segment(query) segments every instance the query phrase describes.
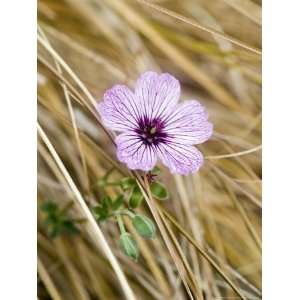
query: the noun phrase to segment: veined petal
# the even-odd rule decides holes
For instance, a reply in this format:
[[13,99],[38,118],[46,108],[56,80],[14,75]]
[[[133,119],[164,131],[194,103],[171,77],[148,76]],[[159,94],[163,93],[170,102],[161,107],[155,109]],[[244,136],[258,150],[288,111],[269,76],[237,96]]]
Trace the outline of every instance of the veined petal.
[[131,90],[127,86],[123,85],[115,85],[110,89],[105,92],[104,96],[104,100],[98,104],[97,109],[102,118],[104,125],[113,130],[118,131],[124,131],[136,128],[138,123],[139,113],[139,109],[137,105],[137,101],[135,96]]
[[171,173],[177,173],[182,175],[186,175],[189,173],[196,173],[203,164],[203,156],[200,151],[199,151],[193,146],[174,143],[168,143],[166,144],[161,144],[157,146],[158,153],[157,151],[158,156],[165,166],[166,165],[171,171]]
[[152,146],[148,146],[143,143],[138,135],[134,132],[127,132],[121,134],[116,137],[117,151],[117,156],[120,161],[127,164],[128,168],[133,170],[137,169],[147,171],[152,170],[156,163],[157,159],[157,155]]
[[135,92],[136,97],[139,99],[143,115],[151,119],[159,118],[163,118],[169,114],[178,102],[180,94],[180,85],[177,79],[167,73],[159,75],[157,73],[148,71],[142,74],[139,78],[136,85]]
[[174,111],[164,120],[165,124],[164,132],[168,134],[172,139],[172,141],[175,141],[179,143],[190,145],[196,144],[204,142],[210,138],[213,132],[213,124],[207,121],[208,114],[204,107],[197,101],[193,100],[190,100],[178,105],[177,105]]

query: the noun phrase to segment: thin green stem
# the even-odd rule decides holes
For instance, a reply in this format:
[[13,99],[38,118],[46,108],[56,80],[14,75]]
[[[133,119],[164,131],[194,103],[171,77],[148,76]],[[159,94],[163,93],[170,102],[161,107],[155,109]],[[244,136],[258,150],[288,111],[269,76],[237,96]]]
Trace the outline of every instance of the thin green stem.
[[121,234],[126,233],[126,231],[123,221],[122,216],[119,214],[117,214],[116,217],[119,227]]
[[129,210],[125,209],[125,210],[120,211],[120,214],[128,215],[130,218],[134,218],[135,216],[135,214]]

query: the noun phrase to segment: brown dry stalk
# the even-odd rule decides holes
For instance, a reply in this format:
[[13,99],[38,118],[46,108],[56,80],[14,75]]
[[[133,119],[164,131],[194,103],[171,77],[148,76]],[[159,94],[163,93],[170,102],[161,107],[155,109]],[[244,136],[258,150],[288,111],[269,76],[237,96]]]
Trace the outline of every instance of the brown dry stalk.
[[93,216],[81,195],[79,191],[58,155],[55,149],[51,143],[47,136],[38,123],[38,132],[43,141],[46,145],[49,151],[53,157],[61,172],[65,178],[74,194],[74,195],[86,217],[88,219],[87,228],[91,238],[95,243],[96,246],[104,252],[108,259],[118,278],[123,289],[125,295],[127,299],[132,300],[136,299],[132,290],[129,285],[127,280],[117,260],[111,250],[100,228],[96,222]]
[[[152,197],[151,194],[149,185],[147,185],[147,178],[144,182],[142,179],[136,172],[132,172],[136,178],[139,186],[145,198],[149,208],[155,220],[164,241],[175,264],[179,274],[185,287],[190,299],[194,299],[192,293],[191,293],[189,285],[186,280],[185,267],[180,259],[169,238],[160,216],[158,212]],[[143,186],[143,182],[147,186],[145,187]]]
[[105,0],[109,6],[113,7],[117,12],[121,15],[137,30],[141,32],[153,42],[166,56],[171,58],[174,63],[188,74],[197,82],[202,86],[216,99],[221,103],[231,109],[236,110],[240,110],[240,105],[223,87],[218,84],[213,80],[203,71],[173,45],[171,44],[164,38],[145,20],[132,8],[123,1],[113,0]]
[[37,261],[37,263],[38,273],[45,286],[53,300],[63,300],[63,299],[58,291],[49,274],[47,271],[47,270],[40,258],[38,256]]
[[[68,109],[74,132],[74,135],[75,139],[81,159],[85,181],[85,190],[89,190],[90,183],[89,182],[87,167],[85,156],[83,151],[82,146],[79,135],[76,121],[70,97],[70,93],[66,85],[62,82],[61,83],[61,84],[63,91],[67,104]],[[47,37],[44,32],[40,26],[38,26],[38,31],[48,44],[51,48],[51,45]],[[60,75],[62,75],[62,70],[60,66],[60,65],[55,58],[56,57],[53,57],[55,64],[57,70]]]
[[243,42],[239,40],[228,35],[222,33],[215,30],[202,25],[188,18],[169,10],[165,8],[149,2],[145,0],[134,0],[154,9],[169,16],[186,23],[211,34],[214,36],[221,38],[241,47],[259,55],[262,55],[262,51],[254,47],[250,46]]
[[173,217],[165,210],[161,207],[157,208],[162,212],[164,216],[166,216],[171,223],[183,234],[183,236],[187,238],[188,240],[199,252],[212,266],[223,278],[232,288],[241,299],[246,300],[247,300],[241,293],[239,290],[231,280],[221,269],[214,261],[198,244],[191,236],[191,235],[187,233],[187,231],[183,229]]

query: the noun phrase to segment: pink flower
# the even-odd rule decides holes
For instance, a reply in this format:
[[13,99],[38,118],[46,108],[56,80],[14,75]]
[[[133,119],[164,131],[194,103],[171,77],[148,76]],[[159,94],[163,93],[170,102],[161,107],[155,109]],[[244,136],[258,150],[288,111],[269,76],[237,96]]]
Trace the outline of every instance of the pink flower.
[[116,137],[117,151],[117,156],[120,161],[127,164],[128,168],[147,171],[152,170],[159,158],[173,173],[185,174],[193,173],[199,170],[203,163],[203,156],[193,145],[205,142],[212,136],[213,126],[208,120],[208,115],[204,107],[197,100],[191,100],[178,104],[180,93],[180,84],[174,77],[166,73],[160,75],[154,72],[146,72],[141,75],[137,82],[134,94],[126,85],[115,85],[104,94],[104,100],[98,104],[97,110],[101,116],[105,126],[115,131],[122,132]]

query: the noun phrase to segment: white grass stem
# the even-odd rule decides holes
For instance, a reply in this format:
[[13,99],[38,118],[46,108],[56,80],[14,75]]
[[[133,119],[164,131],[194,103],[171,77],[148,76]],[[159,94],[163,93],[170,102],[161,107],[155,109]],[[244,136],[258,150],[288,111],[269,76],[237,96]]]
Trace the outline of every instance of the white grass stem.
[[68,172],[52,144],[48,138],[46,134],[39,124],[37,124],[38,133],[43,141],[46,145],[49,151],[53,157],[61,172],[64,176],[66,180],[74,194],[88,221],[89,228],[89,232],[92,238],[92,239],[96,241],[96,245],[102,250],[108,259],[119,280],[122,287],[125,295],[128,300],[136,300],[135,296],[116,258],[112,252],[100,228],[94,218],[77,187]]
[[219,159],[235,157],[246,155],[260,150],[262,149],[262,145],[259,145],[255,147],[250,149],[239,152],[227,154],[214,156],[207,156],[204,158],[213,160],[215,159]]
[[78,77],[67,64],[49,44],[39,35],[37,37],[39,42],[55,59],[69,74],[81,89],[86,96],[92,104],[95,108],[97,104],[97,103],[94,98],[91,94],[86,87]]

